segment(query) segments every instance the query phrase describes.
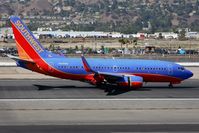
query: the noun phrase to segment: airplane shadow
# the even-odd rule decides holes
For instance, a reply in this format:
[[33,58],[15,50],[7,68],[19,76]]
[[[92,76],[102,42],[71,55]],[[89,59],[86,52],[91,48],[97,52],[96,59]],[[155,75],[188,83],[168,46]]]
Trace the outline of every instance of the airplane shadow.
[[142,89],[143,88],[156,90],[154,89],[166,89],[170,90],[175,89],[188,89],[199,88],[195,86],[175,86],[172,88],[171,88],[167,86],[145,86],[140,89]]
[[72,86],[53,86],[43,85],[39,85],[33,84],[33,86],[37,87],[39,91],[46,90],[59,89],[67,89],[76,88],[80,89],[89,88],[97,88],[95,86],[83,87],[79,87],[71,85]]
[[110,87],[104,88],[104,91],[107,92],[107,96],[113,96],[118,95],[129,92],[133,92],[138,91],[143,92],[155,90],[177,90],[192,89],[197,88],[199,87],[191,86],[175,86],[172,88],[171,88],[167,86],[148,86],[137,89],[121,88],[116,87],[118,86],[114,86]]
[[107,86],[103,86],[99,88],[105,91],[104,92],[108,93],[105,95],[110,96],[114,96],[122,94],[133,91],[151,91],[151,89],[146,88],[136,89],[122,88],[115,85],[109,85]]
[[85,86],[81,87],[72,85],[70,86],[55,86],[41,85],[33,84],[33,86],[34,86],[40,91],[50,90],[59,89],[75,89],[73,88],[82,89],[89,89],[87,88],[94,89],[98,89],[103,90],[106,94],[108,96],[113,96],[118,95],[132,91],[149,91],[151,90],[146,88],[138,89],[133,89],[123,88],[119,88],[115,85],[111,85],[105,86],[104,85],[100,87],[92,86]]
[[150,91],[160,89],[164,89],[171,90],[176,89],[174,90],[179,89],[185,89],[196,88],[198,87],[190,86],[174,86],[174,88],[170,88],[167,86],[145,86],[139,89],[135,89],[123,88],[118,87],[115,85],[104,85],[99,87],[91,86],[81,86],[83,87],[71,85],[72,86],[56,86],[40,85],[35,85],[34,83],[34,86],[38,88],[39,91],[49,90],[56,89],[75,89],[73,88],[82,89],[89,89],[87,88],[95,89],[99,89],[103,90],[106,94],[106,96],[114,96],[119,95],[130,92],[135,91],[142,91],[140,92],[146,91]]

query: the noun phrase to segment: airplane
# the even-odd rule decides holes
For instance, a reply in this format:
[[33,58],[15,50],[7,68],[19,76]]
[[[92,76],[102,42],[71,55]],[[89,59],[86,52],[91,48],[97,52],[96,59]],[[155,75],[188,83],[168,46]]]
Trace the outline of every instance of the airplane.
[[16,61],[17,66],[39,73],[63,79],[67,79],[88,82],[92,84],[97,86],[104,85],[115,85],[118,87],[123,88],[127,87],[131,89],[137,88],[141,88],[144,82],[164,82],[169,83],[169,87],[173,87],[173,84],[178,84],[182,81],[189,78],[193,76],[193,73],[182,66],[178,64],[172,62],[156,60],[132,59],[113,59],[111,58],[107,59],[101,58],[85,58],[82,54],[81,58],[71,58],[56,54],[46,50],[34,36],[32,33],[22,21],[19,17],[15,16],[11,16],[10,19],[11,24],[15,38],[16,45],[18,52],[19,57],[9,55],[9,57]]

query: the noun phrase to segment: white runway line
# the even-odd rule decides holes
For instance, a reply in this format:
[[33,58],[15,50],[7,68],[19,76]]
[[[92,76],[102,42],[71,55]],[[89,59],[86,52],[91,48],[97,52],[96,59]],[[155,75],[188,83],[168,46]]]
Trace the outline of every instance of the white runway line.
[[127,99],[123,98],[125,99],[0,99],[0,102],[6,102],[6,101],[8,102],[11,101],[9,102],[14,101],[199,101],[199,98],[149,98],[135,99],[137,98],[133,99]]

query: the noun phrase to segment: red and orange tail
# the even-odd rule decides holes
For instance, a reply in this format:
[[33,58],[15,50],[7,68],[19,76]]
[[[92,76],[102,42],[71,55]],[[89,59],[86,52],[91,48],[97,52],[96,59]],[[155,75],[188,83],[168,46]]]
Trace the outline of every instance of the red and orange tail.
[[46,52],[45,50],[39,42],[33,35],[32,33],[27,27],[21,20],[20,18],[15,16],[11,16],[10,19],[10,20],[12,27],[15,38],[17,48],[20,60],[21,59],[32,61],[34,61],[42,58],[46,56]]

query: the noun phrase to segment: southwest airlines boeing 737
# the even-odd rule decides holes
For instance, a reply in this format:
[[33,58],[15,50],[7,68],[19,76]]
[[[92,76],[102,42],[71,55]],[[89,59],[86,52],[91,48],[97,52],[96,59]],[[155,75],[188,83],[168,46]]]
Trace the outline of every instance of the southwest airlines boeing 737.
[[116,59],[90,58],[86,59],[83,55],[81,58],[70,58],[59,55],[46,50],[44,48],[34,36],[24,23],[23,23],[21,19],[15,16],[11,16],[10,20],[15,38],[17,48],[19,57],[9,56],[17,62],[17,66],[36,72],[47,75],[64,79],[77,80],[82,81],[89,82],[95,85],[110,84],[115,84],[120,87],[137,88],[141,88],[144,82],[168,82],[171,88],[174,84],[179,84],[180,82],[193,76],[193,73],[182,66],[171,62],[155,60],[128,59]]

